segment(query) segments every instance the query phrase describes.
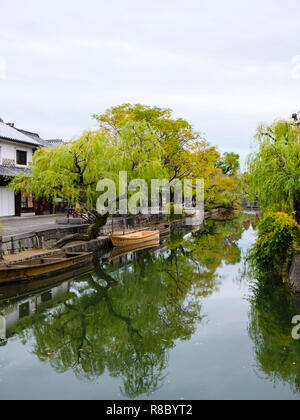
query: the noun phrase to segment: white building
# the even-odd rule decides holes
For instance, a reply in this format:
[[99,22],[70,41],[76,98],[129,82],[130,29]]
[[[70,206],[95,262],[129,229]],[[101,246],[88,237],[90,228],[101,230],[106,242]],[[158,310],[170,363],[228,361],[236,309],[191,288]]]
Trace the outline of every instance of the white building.
[[13,216],[19,216],[23,213],[36,212],[35,203],[33,198],[22,193],[16,194],[11,190],[7,186],[10,180],[21,172],[26,172],[29,177],[31,173],[29,168],[32,163],[34,152],[40,147],[48,147],[60,142],[62,140],[44,140],[40,138],[38,134],[19,129],[12,124],[6,124],[0,118],[0,217]]

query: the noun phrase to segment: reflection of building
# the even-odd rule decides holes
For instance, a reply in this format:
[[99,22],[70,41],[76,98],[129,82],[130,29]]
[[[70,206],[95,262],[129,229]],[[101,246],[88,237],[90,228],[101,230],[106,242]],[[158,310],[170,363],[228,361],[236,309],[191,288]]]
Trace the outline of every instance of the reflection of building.
[[245,197],[242,204],[244,210],[260,210],[258,204],[258,200],[252,201],[248,201]]
[[4,316],[0,316],[0,340],[5,340],[6,338],[6,320]]
[[[60,298],[67,295],[70,287],[70,283],[71,282],[67,281],[57,286],[47,290],[42,293],[24,299],[14,303],[4,308],[0,308],[3,315],[2,320],[2,326],[3,324],[8,338],[9,336],[9,330],[18,324],[22,320],[35,314],[38,310],[42,310],[48,307],[50,302],[52,304]],[[0,318],[0,340],[1,338],[1,316]]]
[[38,134],[19,129],[12,124],[6,124],[0,117],[0,217],[9,216],[19,216],[23,213],[31,213],[39,214],[45,209],[41,203],[34,199],[31,195],[27,196],[23,193],[15,195],[14,191],[10,190],[7,186],[11,179],[16,176],[21,172],[31,175],[30,166],[33,160],[33,155],[39,147],[50,147],[61,142],[61,140],[42,140]]

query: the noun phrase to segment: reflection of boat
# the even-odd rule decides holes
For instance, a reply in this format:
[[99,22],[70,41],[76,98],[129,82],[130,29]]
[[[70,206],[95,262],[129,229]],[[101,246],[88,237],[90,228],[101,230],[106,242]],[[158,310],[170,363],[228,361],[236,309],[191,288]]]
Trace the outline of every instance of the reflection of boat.
[[4,301],[14,302],[16,299],[20,299],[29,296],[33,294],[42,293],[46,290],[62,283],[62,282],[74,280],[74,275],[78,278],[89,272],[93,269],[93,264],[91,262],[81,267],[77,268],[75,273],[69,270],[59,274],[55,275],[55,274],[45,278],[37,278],[33,281],[26,282],[26,281],[17,283],[5,284],[0,287],[0,304]]
[[143,231],[121,235],[112,234],[111,233],[110,238],[114,246],[119,247],[125,247],[130,246],[147,244],[149,242],[156,241],[154,240],[159,241],[160,237],[160,233],[159,229],[154,231]]
[[160,245],[160,241],[158,240],[154,240],[150,242],[147,242],[147,244],[137,245],[122,247],[115,247],[112,252],[109,259],[110,261],[116,258],[118,258],[127,255],[128,253],[132,253],[147,249],[152,248],[158,247]]
[[0,284],[30,280],[37,278],[47,277],[64,271],[74,269],[86,264],[91,261],[93,257],[93,253],[69,253],[63,252],[60,254],[56,254],[52,256],[44,257],[40,257],[18,263],[11,263],[0,267]]

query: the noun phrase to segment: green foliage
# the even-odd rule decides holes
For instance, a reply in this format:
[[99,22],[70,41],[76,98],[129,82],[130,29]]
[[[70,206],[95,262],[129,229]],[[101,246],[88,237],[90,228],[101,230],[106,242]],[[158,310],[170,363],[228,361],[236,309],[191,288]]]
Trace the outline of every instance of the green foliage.
[[296,219],[300,222],[300,133],[297,127],[293,124],[283,121],[279,121],[270,126],[260,126],[257,131],[257,137],[259,144],[258,151],[250,155],[248,163],[250,191],[254,199],[258,197],[260,207],[265,211],[282,211],[291,214],[296,214]]
[[[165,207],[165,211],[167,214],[167,220],[170,221],[180,220],[184,218],[184,214],[183,209],[181,206],[176,205],[172,202],[170,203],[168,203]],[[176,215],[175,213],[176,211]]]
[[187,169],[188,157],[188,153],[185,152],[198,141],[202,140],[201,134],[194,130],[192,126],[187,121],[180,118],[175,120],[172,116],[172,110],[167,108],[152,107],[138,104],[133,105],[129,104],[125,104],[120,106],[116,106],[109,109],[102,115],[94,115],[94,117],[99,123],[100,127],[100,131],[111,138],[115,138],[125,126],[135,123],[140,124],[155,134],[155,138],[159,143],[161,147],[163,164],[167,171],[169,180],[175,178],[180,179],[188,175]]
[[86,132],[82,137],[77,140],[54,147],[50,148],[39,149],[34,156],[32,170],[32,178],[21,174],[12,181],[11,187],[18,191],[32,192],[35,197],[50,199],[63,198],[70,206],[74,207],[78,206],[83,209],[91,210],[95,209],[96,202],[98,197],[96,189],[97,182],[102,178],[105,169],[110,159],[110,150],[105,147],[106,139],[98,133],[92,132]]
[[294,245],[299,233],[299,227],[292,217],[284,213],[269,213],[260,222],[258,230],[258,238],[255,245],[250,252],[250,259],[254,267],[263,272],[266,271],[280,271],[285,267],[285,263],[295,254]]
[[[52,199],[61,198],[71,207],[95,212],[98,195],[96,188],[98,181],[107,178],[114,181],[119,195],[119,172],[126,171],[128,176],[128,183],[134,179],[144,179],[150,188],[151,179],[194,179],[204,178],[205,184],[205,198],[208,210],[215,207],[233,207],[239,203],[239,188],[236,177],[239,165],[237,154],[227,152],[222,159],[215,146],[211,146],[186,120],[173,118],[171,109],[126,104],[108,109],[104,114],[94,116],[99,123],[98,130],[84,133],[79,139],[51,148],[37,150],[35,154],[32,168],[32,178],[21,174],[12,181],[11,188],[33,194],[36,198]],[[129,192],[129,196],[135,192]]]
[[281,277],[273,274],[269,275],[264,274],[259,276],[252,287],[252,295],[250,300],[251,308],[249,316],[249,336],[253,340],[256,359],[256,370],[262,375],[272,382],[281,386],[283,381],[291,385],[294,392],[298,395],[300,391],[300,340],[294,340],[291,333],[292,329],[291,319],[299,312],[299,300],[296,308],[295,300],[287,286],[283,282]]
[[243,172],[239,178],[239,184],[242,196],[242,197],[248,199],[246,200],[251,200],[250,180],[250,176],[248,172]]
[[97,239],[97,238],[99,235],[99,231],[102,226],[106,226],[105,225],[107,221],[108,215],[103,215],[97,214],[95,223],[89,226],[87,233],[88,240]]
[[235,176],[237,175],[240,169],[240,163],[239,161],[240,157],[238,154],[234,153],[229,153],[225,152],[221,160],[219,162],[218,161],[216,166],[221,169],[224,175]]
[[[239,204],[239,188],[236,177],[239,167],[239,156],[233,153],[226,153],[222,159],[216,148],[208,143],[199,132],[195,130],[186,120],[173,118],[172,110],[141,105],[124,104],[107,110],[105,114],[93,116],[99,123],[99,129],[102,134],[109,137],[113,143],[115,138],[120,134],[125,127],[131,127],[134,123],[141,127],[140,133],[148,133],[152,133],[152,154],[156,147],[160,155],[160,161],[164,170],[164,174],[158,172],[157,178],[165,177],[170,181],[176,178],[181,180],[185,178],[197,179],[203,178],[205,182],[205,201],[208,210],[215,207],[232,206]],[[134,148],[129,145],[125,148],[129,157]],[[221,161],[224,165],[224,174],[218,165]],[[147,164],[150,175],[156,172]],[[141,151],[136,155],[141,157]],[[143,134],[138,137],[145,138]],[[153,159],[144,159],[148,161]]]
[[110,149],[111,159],[109,159],[103,169],[103,173],[109,178],[114,180],[117,186],[119,182],[119,171],[127,171],[128,182],[134,179],[142,179],[146,181],[150,187],[151,179],[162,179],[168,176],[164,167],[162,159],[162,149],[153,129],[144,122],[134,121],[127,121],[120,129],[113,139],[113,145],[106,145],[106,149]]

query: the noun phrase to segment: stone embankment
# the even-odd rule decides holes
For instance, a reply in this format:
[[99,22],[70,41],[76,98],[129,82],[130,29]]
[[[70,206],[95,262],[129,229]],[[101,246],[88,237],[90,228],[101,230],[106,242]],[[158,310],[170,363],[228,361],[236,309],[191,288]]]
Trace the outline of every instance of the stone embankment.
[[[89,225],[73,225],[74,221],[68,226],[57,224],[55,228],[50,228],[42,231],[26,233],[18,235],[6,236],[2,238],[2,254],[8,256],[6,264],[9,260],[18,262],[35,257],[39,254],[38,250],[40,250],[40,254],[45,255],[45,250],[48,256],[58,251],[53,248],[59,240],[68,235],[75,233],[86,233]],[[111,242],[107,233],[112,231],[112,227],[116,230],[120,230],[123,225],[123,218],[114,219],[113,224],[110,218],[105,226],[101,230],[100,235],[97,239],[87,242],[79,241],[66,245],[63,249],[72,252],[85,252],[94,251],[100,248],[105,249],[111,247]],[[148,216],[140,216],[133,218],[128,217],[128,229],[132,231],[138,231],[142,227],[146,229],[150,229],[155,227],[155,225],[163,222],[164,216],[160,215],[150,215]],[[186,226],[186,220],[183,219],[172,223],[173,228]],[[205,213],[205,219],[212,217],[220,213],[220,210],[213,210]],[[32,257],[28,256],[28,251],[32,252]],[[10,255],[14,255],[13,259]],[[195,228],[199,229],[199,226]]]
[[295,256],[290,270],[288,282],[289,286],[293,292],[294,293],[298,295],[300,295],[300,254],[296,256]]
[[50,249],[54,246],[57,241],[61,239],[67,235],[75,233],[86,233],[88,226],[86,225],[72,225],[68,226],[51,228],[40,231],[11,235],[2,237],[2,252],[4,255],[11,254],[17,254],[21,252],[26,250],[43,249]]

